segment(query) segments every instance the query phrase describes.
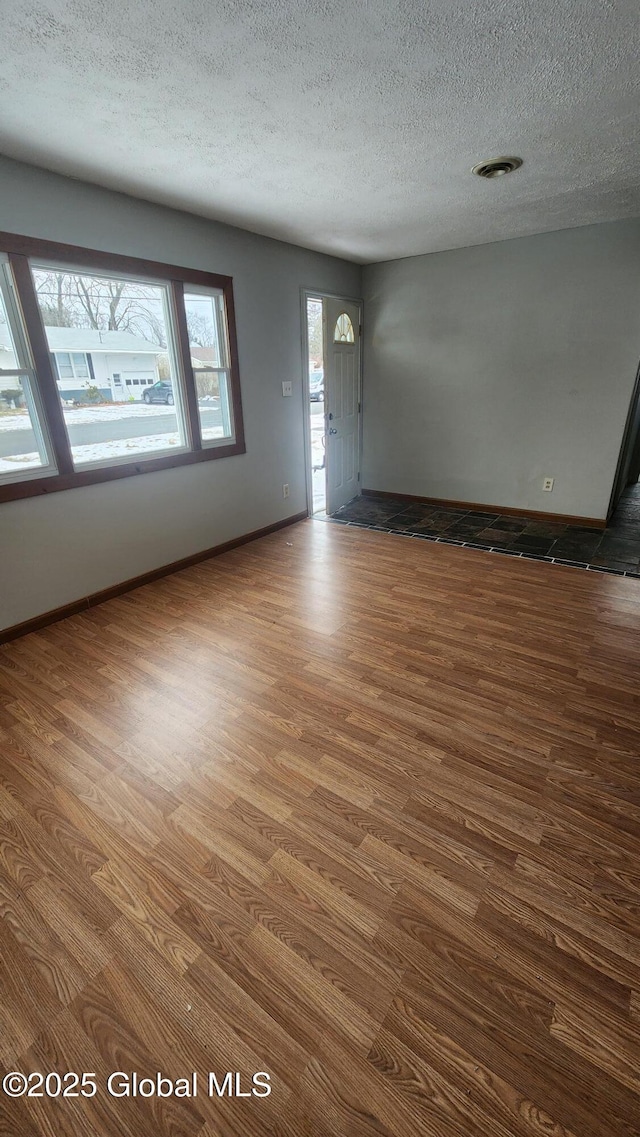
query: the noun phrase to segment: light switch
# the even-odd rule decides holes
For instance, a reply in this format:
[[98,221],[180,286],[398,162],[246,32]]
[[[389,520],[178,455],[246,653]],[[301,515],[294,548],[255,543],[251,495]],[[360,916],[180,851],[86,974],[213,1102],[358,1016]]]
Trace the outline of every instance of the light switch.
[[292,396],[292,381],[282,381],[282,393],[283,397]]

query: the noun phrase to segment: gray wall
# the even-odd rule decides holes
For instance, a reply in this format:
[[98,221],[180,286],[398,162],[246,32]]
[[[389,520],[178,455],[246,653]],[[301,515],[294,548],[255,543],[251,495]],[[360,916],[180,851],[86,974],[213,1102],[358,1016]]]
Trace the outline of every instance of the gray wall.
[[[640,354],[640,219],[586,227],[374,265],[365,267],[364,428],[363,484],[366,488],[596,518],[605,518]],[[541,490],[544,476],[556,478],[552,494]]]
[[[7,627],[154,568],[306,510],[303,419],[300,290],[302,286],[354,296],[360,295],[361,271],[359,266],[121,195],[0,158],[0,229],[8,231],[233,275],[247,451],[244,455],[0,505],[0,628]],[[293,398],[282,398],[281,381],[294,380]],[[290,484],[290,499],[282,499],[282,483]]]

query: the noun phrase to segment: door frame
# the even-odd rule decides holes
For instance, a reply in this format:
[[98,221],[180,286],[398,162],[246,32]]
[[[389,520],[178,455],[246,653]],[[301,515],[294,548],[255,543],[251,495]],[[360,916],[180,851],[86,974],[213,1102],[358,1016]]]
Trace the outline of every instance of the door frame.
[[607,513],[607,521],[610,520],[626,487],[626,481],[629,471],[630,460],[638,440],[637,432],[638,418],[640,403],[640,364],[636,376],[626,418],[620,450]]
[[[308,337],[307,299],[325,299],[344,300],[357,306],[359,315],[359,344],[358,397],[359,407],[357,436],[358,440],[358,470],[361,476],[361,468],[363,444],[363,304],[362,298],[345,295],[344,293],[311,288],[305,286],[301,288],[301,337],[302,375],[303,431],[308,516],[313,517],[313,485],[311,469],[311,435],[309,409],[310,402],[309,381]],[[359,479],[359,493],[362,492],[362,483]],[[323,305],[323,326],[325,318]]]

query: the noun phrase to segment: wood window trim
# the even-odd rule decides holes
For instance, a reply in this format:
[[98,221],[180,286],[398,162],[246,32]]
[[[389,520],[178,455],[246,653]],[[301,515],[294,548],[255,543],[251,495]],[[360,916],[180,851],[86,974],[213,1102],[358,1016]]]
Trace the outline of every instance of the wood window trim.
[[191,374],[193,380],[184,384],[186,395],[187,424],[190,447],[191,452],[202,452],[202,442],[196,391],[191,362],[191,357],[187,324],[184,306],[184,291],[183,280],[171,280],[171,298],[177,333],[177,345],[180,369],[187,375]]
[[[74,475],[73,463],[54,371],[27,256],[9,251],[9,260],[33,357],[33,361],[46,420],[46,427],[52,444],[53,456],[58,472],[43,479],[34,479],[28,486],[30,493],[24,496],[32,496],[41,489],[40,482],[54,482],[60,477],[68,478]],[[23,495],[15,492],[27,484],[22,482],[5,483],[0,486],[0,501]]]
[[[246,452],[241,396],[232,278],[224,275],[8,233],[0,231],[0,250],[8,254],[31,349],[46,421],[46,425],[58,473],[0,485],[0,503],[21,499],[156,471],[234,456]],[[63,412],[29,261],[34,258],[77,267],[152,278],[167,284],[170,293],[177,337],[178,364],[183,382],[189,450],[176,454],[148,457],[100,468],[74,469]],[[235,439],[227,444],[203,445],[183,298],[185,286],[191,284],[223,292],[228,340],[230,393]]]

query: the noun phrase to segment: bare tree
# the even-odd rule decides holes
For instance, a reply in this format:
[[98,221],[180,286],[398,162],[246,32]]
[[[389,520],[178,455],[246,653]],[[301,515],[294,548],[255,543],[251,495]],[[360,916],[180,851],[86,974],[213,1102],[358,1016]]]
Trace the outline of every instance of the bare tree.
[[189,343],[203,347],[215,346],[216,341],[213,327],[211,321],[201,314],[187,309],[187,322],[189,338]]
[[307,300],[307,307],[308,328],[309,346],[309,361],[318,362],[322,361],[323,355],[323,310],[322,301]]
[[165,323],[161,291],[159,287],[130,281],[101,278],[82,274],[50,272],[36,269],[35,278],[38,297],[45,324],[51,326],[83,327],[101,331],[127,331],[137,335],[160,347],[166,347]]
[[46,273],[39,271],[37,275],[43,279],[37,286],[40,308],[45,326],[60,327],[71,327],[75,325],[73,309],[68,302],[68,290],[66,286],[66,274],[51,272]]

